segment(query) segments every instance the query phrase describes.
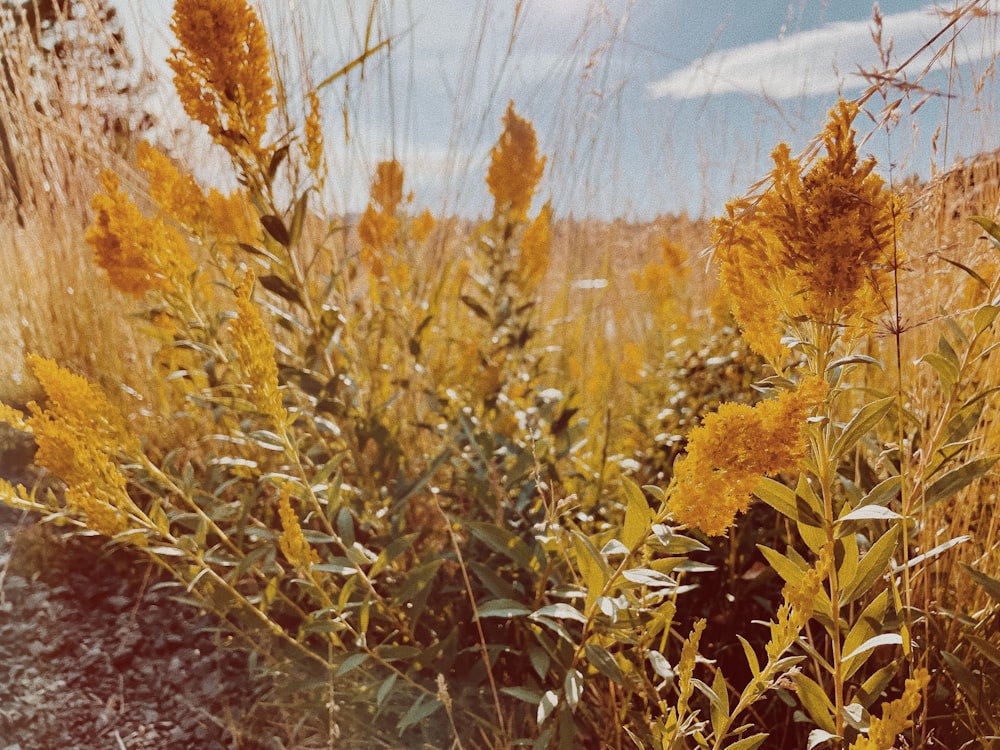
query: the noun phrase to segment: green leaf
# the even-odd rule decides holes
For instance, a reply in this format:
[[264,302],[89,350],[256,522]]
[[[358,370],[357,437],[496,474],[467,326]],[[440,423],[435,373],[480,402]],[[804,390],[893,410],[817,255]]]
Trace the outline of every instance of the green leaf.
[[987,233],[995,247],[1000,251],[1000,225],[990,218],[983,216],[974,216],[969,219],[981,226]]
[[577,531],[572,531],[571,541],[575,554],[575,562],[587,589],[586,606],[590,607],[603,590],[610,575],[610,571],[605,561],[592,542],[583,534]]
[[831,450],[831,460],[838,460],[854,447],[862,437],[876,427],[893,406],[896,400],[893,395],[867,404],[856,412],[852,418],[837,437]]
[[296,245],[300,239],[304,223],[308,210],[308,200],[309,194],[307,190],[300,197],[296,203],[289,232],[289,245]]
[[881,537],[877,540],[859,562],[855,575],[851,582],[843,584],[842,591],[841,604],[845,605],[867,593],[877,579],[886,573],[888,562],[897,548],[900,529],[899,525],[894,525]]
[[971,540],[971,537],[967,535],[961,535],[945,542],[930,550],[917,556],[912,558],[904,564],[894,565],[892,570],[893,574],[898,573],[907,568],[912,568],[922,563],[939,555],[957,545]]
[[758,483],[753,492],[755,496],[783,515],[793,520],[798,520],[795,491],[776,480],[765,477]]
[[402,602],[412,602],[431,584],[444,561],[442,557],[430,561],[410,571],[403,584],[395,594],[396,599]]
[[369,658],[369,654],[365,653],[356,653],[348,656],[340,665],[337,670],[336,675],[338,677],[345,675],[362,665]]
[[582,673],[576,669],[570,669],[567,673],[564,679],[564,692],[566,703],[571,709],[575,709],[579,702],[582,696],[584,685],[584,681]]
[[958,381],[959,375],[959,368],[946,358],[935,352],[929,352],[921,357],[919,361],[927,363],[934,369],[937,374],[943,390],[945,394],[949,394]]
[[807,750],[811,750],[831,740],[835,740],[839,739],[839,736],[830,732],[820,729],[815,729],[810,732],[807,741]]
[[987,473],[997,460],[999,456],[987,456],[972,460],[953,470],[938,479],[927,488],[924,494],[922,508],[924,510],[938,503],[951,497],[980,477]]
[[861,354],[856,354],[840,358],[829,363],[826,368],[827,372],[831,371],[843,366],[853,364],[868,364],[877,366],[880,370],[884,370],[884,365],[878,360],[870,356]]
[[289,146],[286,144],[277,149],[272,156],[269,163],[267,171],[267,180],[268,184],[272,184],[278,169],[287,156],[289,151]]
[[878,505],[868,505],[856,508],[838,519],[838,523],[849,521],[879,520],[890,521],[894,521],[904,518],[900,514],[888,508]]
[[836,726],[834,720],[834,707],[826,693],[817,683],[801,672],[794,672],[791,676],[796,688],[797,693],[803,707],[819,728],[831,733],[836,732]]
[[542,726],[559,704],[560,700],[559,694],[552,690],[548,690],[542,696],[538,706],[536,719],[539,726]]
[[529,619],[548,618],[565,619],[574,620],[582,623],[586,623],[587,619],[580,611],[568,604],[564,603],[559,603],[543,607],[529,615]]
[[986,329],[990,327],[1000,312],[1000,306],[986,304],[980,307],[974,315],[973,321],[974,329],[977,334],[983,333]]
[[535,690],[518,686],[502,687],[499,692],[512,696],[517,699],[536,706],[539,704],[542,698],[542,692]]
[[652,512],[646,499],[638,485],[630,479],[623,477],[622,482],[626,497],[627,505],[622,533],[622,542],[629,551],[634,550],[636,546],[649,532],[652,521]]
[[628,581],[642,585],[655,588],[676,587],[677,584],[675,580],[665,574],[655,570],[647,568],[638,568],[627,570],[622,572],[622,576]]
[[941,651],[942,658],[953,675],[960,690],[975,706],[981,702],[980,690],[981,678],[974,673],[956,656],[949,652]]
[[240,242],[236,245],[246,252],[266,258],[273,263],[278,264],[281,262],[279,258],[266,250],[249,244]]
[[730,708],[727,684],[723,675],[723,670],[720,668],[716,670],[713,680],[712,689],[717,699],[711,703],[710,708],[711,722],[713,731],[717,737],[722,735],[729,717]]
[[385,700],[391,693],[396,683],[398,677],[398,673],[392,673],[379,687],[376,696],[376,706],[381,707]]
[[988,282],[974,270],[958,261],[942,256],[938,256],[944,261],[960,269],[966,273],[978,283],[985,288],[988,293],[992,290]]
[[794,521],[810,526],[822,527],[822,511],[810,506],[808,497],[795,491],[774,479],[764,478],[755,487],[753,494],[783,515]]
[[732,744],[726,746],[725,750],[755,750],[760,747],[769,735],[766,733],[759,733],[739,740]]
[[787,557],[776,551],[763,545],[757,545],[757,547],[765,557],[768,563],[783,580],[794,585],[800,583],[807,570],[793,562]]
[[752,646],[742,635],[736,634],[736,635],[742,646],[746,656],[748,665],[751,671],[752,677],[757,678],[760,674],[760,667],[758,658]]
[[[855,621],[853,626],[844,640],[842,647],[843,653],[850,653],[856,651],[861,645],[881,631],[889,598],[889,590],[883,590],[865,609]],[[844,679],[849,679],[864,663],[866,659],[853,660],[845,656],[842,660]]]
[[474,537],[495,551],[505,556],[518,565],[526,569],[533,570],[539,567],[538,562],[531,550],[522,538],[504,528],[488,522],[475,522],[467,521],[462,524]]
[[665,679],[672,679],[675,675],[674,669],[666,658],[658,651],[650,649],[647,653],[647,657],[652,667],[656,674]]
[[479,618],[497,617],[508,618],[527,615],[531,613],[531,609],[516,601],[508,599],[497,599],[488,602],[482,605],[477,608]]
[[874,505],[883,506],[888,504],[899,493],[903,479],[898,475],[894,475],[879,483],[860,500],[858,507]]
[[995,603],[1000,604],[1000,580],[999,580],[979,571],[964,563],[960,563],[961,566],[986,593],[993,599]]
[[658,544],[657,551],[667,555],[685,555],[695,551],[708,551],[708,547],[697,540],[674,532],[669,527],[662,524],[653,524],[651,528]]
[[490,315],[483,306],[472,296],[465,294],[460,295],[460,300],[478,317],[488,322],[490,321]]
[[262,215],[260,219],[261,224],[270,236],[281,245],[287,248],[290,246],[290,235],[282,220],[278,216],[272,215]]
[[258,279],[259,283],[267,290],[290,302],[304,306],[304,302],[302,297],[298,290],[287,281],[280,276],[272,274],[260,276]]
[[854,699],[866,709],[873,705],[880,697],[884,695],[885,691],[894,678],[899,669],[901,658],[891,662],[877,670],[863,682]]
[[443,704],[438,698],[425,695],[421,695],[411,706],[398,723],[398,729],[401,736],[406,729],[420,722],[441,708]]
[[585,654],[588,662],[602,674],[618,684],[624,684],[624,676],[618,664],[612,655],[604,648],[592,643],[588,643],[585,647]]
[[848,654],[842,657],[842,663],[846,662],[860,655],[868,652],[880,646],[889,645],[902,645],[903,639],[899,633],[884,633],[870,638]]
[[541,680],[545,680],[551,665],[551,658],[548,652],[543,648],[535,646],[529,648],[528,652],[529,660],[535,672]]

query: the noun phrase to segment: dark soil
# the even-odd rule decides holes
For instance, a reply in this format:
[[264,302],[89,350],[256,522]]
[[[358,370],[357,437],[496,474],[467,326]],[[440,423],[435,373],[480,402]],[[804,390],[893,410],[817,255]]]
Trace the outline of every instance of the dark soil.
[[[249,675],[245,653],[220,647],[220,636],[207,631],[215,622],[173,599],[177,589],[165,586],[144,560],[118,550],[110,557],[97,539],[69,538],[37,523],[35,518],[0,504],[0,750],[47,750],[234,749],[245,750],[281,746],[248,739],[246,728],[258,702],[259,685]],[[19,445],[5,452],[0,439],[0,475],[15,481],[27,479],[24,461],[31,454]]]

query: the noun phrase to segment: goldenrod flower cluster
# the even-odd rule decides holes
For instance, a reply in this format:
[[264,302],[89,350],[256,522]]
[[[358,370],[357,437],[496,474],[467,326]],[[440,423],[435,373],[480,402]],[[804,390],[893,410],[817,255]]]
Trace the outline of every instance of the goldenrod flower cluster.
[[930,675],[926,669],[917,669],[913,677],[906,680],[902,697],[883,706],[881,718],[873,716],[870,723],[868,736],[860,738],[850,745],[850,750],[890,750],[896,746],[897,736],[913,725],[909,717],[920,706],[922,693],[929,683]]
[[539,213],[531,222],[525,230],[520,240],[518,260],[518,278],[523,289],[533,289],[540,283],[548,268],[550,260],[551,239],[552,208],[550,203],[546,201]]
[[167,225],[160,219],[147,218],[122,190],[117,177],[111,172],[104,172],[102,176],[103,193],[97,193],[91,201],[96,217],[84,237],[93,250],[97,264],[107,272],[112,285],[124,292],[138,296],[152,290],[185,295],[190,288],[190,279],[196,268],[184,239],[174,228]]
[[297,515],[290,505],[290,492],[287,486],[282,489],[279,501],[279,513],[283,530],[279,538],[279,546],[289,563],[296,567],[306,568],[319,562],[319,557],[317,551],[312,549],[305,538]]
[[129,433],[122,417],[100,390],[83,378],[57,365],[53,361],[30,355],[27,360],[48,398],[44,409],[34,403],[29,404],[30,417],[26,420],[38,446],[35,461],[67,483],[66,502],[70,510],[83,514],[89,527],[108,536],[113,536],[129,528],[125,513],[132,504],[126,489],[126,481],[112,458],[122,452],[136,454],[140,451],[139,441]]
[[237,287],[236,294],[237,318],[231,322],[232,339],[243,381],[248,386],[250,399],[259,412],[268,416],[275,425],[284,425],[288,417],[280,395],[274,343],[261,317],[258,309],[251,300],[254,277],[249,272],[243,282]]
[[766,651],[769,661],[777,661],[786,650],[794,643],[802,629],[812,617],[815,598],[819,593],[833,563],[832,545],[825,545],[821,551],[816,563],[811,567],[796,581],[790,581],[783,587],[783,596],[784,600],[778,609],[775,620],[770,623],[770,638],[766,646]]
[[392,261],[385,252],[395,245],[400,227],[397,212],[403,197],[403,169],[397,160],[379,162],[370,190],[371,199],[358,224],[358,233],[362,243],[362,258],[370,270],[373,277],[379,280],[384,275],[386,268],[386,260]]
[[491,151],[491,161],[486,180],[489,189],[495,200],[494,216],[499,216],[506,211],[511,223],[525,221],[535,190],[544,170],[545,158],[538,155],[537,139],[531,122],[517,115],[511,101],[503,118],[505,127],[497,143]]
[[213,236],[228,243],[239,242],[252,243],[257,239],[259,223],[251,217],[240,191],[226,195],[213,188],[206,194],[191,175],[181,173],[175,164],[163,153],[146,142],[140,142],[137,149],[137,160],[139,167],[149,176],[149,195],[166,217],[180,225],[194,236],[203,240]]
[[269,51],[265,31],[254,9],[244,0],[176,0],[171,27],[180,45],[172,50],[169,63],[174,73],[174,84],[186,112],[192,118],[206,125],[211,136],[230,150],[244,145],[257,154],[261,152],[261,142],[267,130],[267,118],[275,106]]
[[689,434],[687,455],[676,463],[674,470],[676,481],[668,504],[677,521],[700,529],[710,535],[722,535],[737,515],[749,507],[753,490],[763,477],[794,469],[806,454],[807,443],[804,429],[808,413],[820,404],[826,392],[826,383],[818,378],[807,378],[795,389],[753,406],[731,403],[722,405],[717,412],[709,415]]
[[726,217],[714,221],[714,237],[718,244],[721,282],[730,299],[734,315],[742,325],[748,343],[777,367],[783,356],[781,323],[804,319],[823,325],[869,330],[872,318],[885,308],[885,296],[891,284],[893,271],[901,261],[894,243],[904,209],[875,172],[875,159],[859,161],[852,123],[858,111],[857,105],[841,101],[833,111],[822,137],[826,152],[805,174],[799,160],[791,157],[788,145],[781,144],[773,153],[775,166],[771,174],[772,185],[756,202],[746,198],[729,204]]
[[317,91],[313,90],[308,93],[309,111],[305,119],[304,131],[305,149],[308,169],[315,175],[321,177],[321,169],[323,165],[323,158],[324,140],[322,126],[320,101]]
[[165,154],[144,141],[137,145],[137,162],[139,167],[149,175],[149,195],[160,208],[179,223],[189,228],[195,227],[204,219],[206,199],[203,192],[192,175],[183,175]]
[[642,269],[631,273],[632,282],[638,292],[650,299],[653,319],[659,326],[671,318],[677,306],[677,295],[678,283],[685,279],[687,272],[684,265],[688,257],[685,248],[665,237],[659,239],[659,260],[651,260]]

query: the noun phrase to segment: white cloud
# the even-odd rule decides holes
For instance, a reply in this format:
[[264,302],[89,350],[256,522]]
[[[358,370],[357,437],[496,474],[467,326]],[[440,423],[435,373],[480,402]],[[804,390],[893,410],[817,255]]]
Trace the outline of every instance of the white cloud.
[[[693,99],[715,94],[736,93],[758,94],[778,99],[862,89],[868,84],[858,73],[859,67],[869,70],[879,67],[878,53],[871,36],[872,20],[833,23],[814,29],[774,39],[711,53],[662,79],[648,84],[647,93],[653,98]],[[902,59],[909,56],[940,30],[944,22],[932,5],[919,10],[892,14],[883,17],[883,39],[893,41],[895,57]],[[977,49],[968,45],[958,47],[961,63],[997,54],[995,42]],[[938,65],[947,65],[950,57],[944,56]]]

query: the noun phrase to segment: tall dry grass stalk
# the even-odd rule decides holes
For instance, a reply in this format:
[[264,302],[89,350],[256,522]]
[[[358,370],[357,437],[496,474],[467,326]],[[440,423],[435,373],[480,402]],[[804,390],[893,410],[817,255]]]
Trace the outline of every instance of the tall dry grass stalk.
[[[105,60],[93,52],[120,43],[102,23],[98,8],[88,1],[81,6],[87,14],[72,20],[77,38],[68,40],[64,55],[57,57],[40,46],[30,27],[11,10],[0,11],[0,45],[4,75],[0,79],[0,206],[0,247],[4,270],[0,285],[5,303],[0,309],[0,325],[6,334],[0,343],[0,363],[6,376],[0,384],[4,399],[23,403],[37,394],[37,387],[25,368],[24,352],[33,351],[52,357],[104,383],[124,377],[124,382],[140,387],[143,375],[141,348],[125,318],[123,298],[112,290],[96,268],[82,237],[90,218],[90,198],[98,188],[96,176],[101,166],[113,165],[128,173],[127,157],[132,135],[119,130],[139,115],[135,100],[127,103],[109,93]],[[115,111],[126,105],[131,111]]]

